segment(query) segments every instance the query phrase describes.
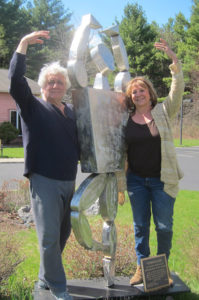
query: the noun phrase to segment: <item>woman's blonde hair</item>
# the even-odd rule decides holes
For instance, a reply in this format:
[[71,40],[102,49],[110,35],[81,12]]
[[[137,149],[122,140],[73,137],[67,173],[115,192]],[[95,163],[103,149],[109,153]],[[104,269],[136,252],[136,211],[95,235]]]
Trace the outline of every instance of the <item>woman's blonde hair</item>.
[[149,92],[150,96],[151,106],[154,107],[157,103],[157,94],[154,87],[153,86],[152,82],[150,80],[143,76],[139,76],[130,80],[127,85],[126,90],[126,101],[127,107],[130,113],[132,114],[135,112],[136,108],[133,102],[132,101],[131,94],[132,96],[132,90],[134,85],[137,84],[146,89],[147,88]]

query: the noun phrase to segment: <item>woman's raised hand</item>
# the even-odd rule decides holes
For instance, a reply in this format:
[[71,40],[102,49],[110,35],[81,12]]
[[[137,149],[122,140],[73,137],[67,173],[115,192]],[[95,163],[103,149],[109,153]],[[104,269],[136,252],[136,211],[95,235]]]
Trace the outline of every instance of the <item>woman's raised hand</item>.
[[164,39],[160,38],[160,42],[156,42],[154,45],[155,48],[162,51],[166,54],[167,54],[168,57],[172,59],[173,63],[177,63],[178,61],[176,54],[173,52],[167,43]]

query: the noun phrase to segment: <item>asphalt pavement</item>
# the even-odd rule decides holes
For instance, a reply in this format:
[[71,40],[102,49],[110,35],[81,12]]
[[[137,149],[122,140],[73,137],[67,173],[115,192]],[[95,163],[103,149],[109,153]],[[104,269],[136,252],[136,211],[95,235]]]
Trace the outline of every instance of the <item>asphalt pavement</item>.
[[196,147],[182,147],[176,148],[177,156],[179,164],[184,174],[184,177],[180,180],[179,185],[180,189],[182,190],[186,190],[199,191],[199,146],[194,146]]
[[[176,148],[176,151],[179,164],[184,173],[184,177],[180,181],[179,185],[181,190],[188,190],[199,191],[199,146],[194,147],[182,147]],[[24,179],[23,174],[23,167],[24,159],[19,158],[17,159],[12,159],[0,158],[0,188],[5,180],[20,179]],[[78,187],[84,179],[90,175],[87,173],[82,173],[80,165],[79,164],[77,176],[76,183]]]
[[[5,158],[1,159],[0,160],[0,190],[2,186],[2,184],[7,183],[5,184],[9,183],[9,187],[11,187],[15,186],[15,181],[18,180],[23,180],[26,178],[23,176],[24,168],[24,159],[20,158],[14,159],[10,159]],[[76,186],[78,187],[81,183],[83,181],[91,174],[87,173],[82,173],[80,163],[78,166],[78,170],[76,180]]]

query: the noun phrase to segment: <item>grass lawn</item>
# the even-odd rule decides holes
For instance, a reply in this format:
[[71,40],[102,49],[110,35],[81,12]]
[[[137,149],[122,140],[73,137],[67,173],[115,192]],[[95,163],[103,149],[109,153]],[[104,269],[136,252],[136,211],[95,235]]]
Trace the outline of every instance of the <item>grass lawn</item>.
[[[174,299],[184,300],[193,299],[199,299],[199,238],[198,234],[199,224],[198,214],[199,208],[199,192],[185,191],[180,191],[176,200],[174,216],[174,228],[173,245],[169,263],[170,270],[176,272],[180,277],[191,289],[191,293],[174,296]],[[5,286],[0,287],[0,295],[6,292],[9,297],[4,299],[22,300],[32,299],[31,292],[36,281],[39,264],[39,252],[35,230],[32,228],[19,231],[13,236],[20,242],[20,254],[25,257],[24,261],[18,266],[15,273],[10,277]],[[116,274],[119,275],[131,276],[136,267],[136,259],[133,247],[134,240],[133,236],[132,215],[129,200],[123,206],[119,206],[115,224],[116,223],[118,238],[116,262]],[[85,278],[102,276],[102,263],[103,253],[87,251],[78,244],[72,234],[63,253],[63,258],[66,274],[68,279],[77,278]],[[91,225],[94,238],[100,239],[101,233],[101,218],[97,217],[92,217],[89,221]],[[150,242],[151,248],[151,255],[156,255],[156,236],[153,224],[151,230]]]
[[174,143],[175,147],[186,147],[199,146],[199,140],[197,139],[182,139],[182,144],[180,144],[180,139],[174,139]]
[[3,157],[0,157],[1,158],[23,158],[24,156],[24,151],[23,147],[19,147],[21,148],[3,148]]

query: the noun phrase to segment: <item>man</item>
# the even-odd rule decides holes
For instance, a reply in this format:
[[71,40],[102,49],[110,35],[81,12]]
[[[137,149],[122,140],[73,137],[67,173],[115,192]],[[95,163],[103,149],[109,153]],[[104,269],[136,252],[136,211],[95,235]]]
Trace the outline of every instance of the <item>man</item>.
[[37,99],[32,93],[24,76],[26,67],[25,62],[27,49],[29,45],[42,44],[44,39],[50,39],[49,31],[38,31],[27,35],[22,38],[12,59],[10,65],[9,75],[11,82],[10,93],[16,102],[18,111],[21,117],[25,158],[25,167],[24,176],[28,177],[30,181],[31,200],[34,215],[40,250],[40,264],[38,288],[49,288],[55,299],[64,300],[73,299],[68,293],[66,285],[66,279],[62,263],[61,254],[71,231],[70,214],[70,202],[74,191],[77,168],[78,156],[78,150],[76,124],[73,111],[70,106],[63,104],[62,100],[69,85],[67,70],[61,66],[56,62],[49,65],[45,65],[42,69],[39,76],[38,83],[41,88],[42,99]]

